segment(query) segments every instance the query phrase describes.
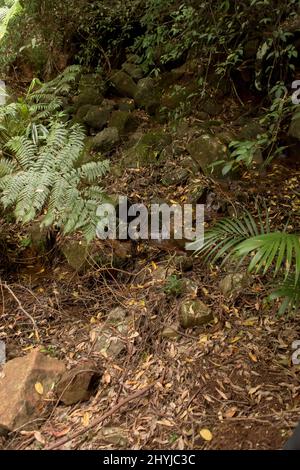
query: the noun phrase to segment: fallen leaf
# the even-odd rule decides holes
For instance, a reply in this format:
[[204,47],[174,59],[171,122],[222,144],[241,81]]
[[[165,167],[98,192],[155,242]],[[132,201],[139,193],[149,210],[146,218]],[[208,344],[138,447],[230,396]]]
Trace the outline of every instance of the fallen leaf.
[[44,389],[42,383],[38,382],[36,383],[35,384],[35,388],[36,392],[40,395],[43,395],[44,391]]
[[85,412],[82,418],[82,424],[84,427],[88,427],[89,425],[90,419],[90,415],[87,411],[86,414]]
[[34,435],[35,439],[40,443],[44,445],[46,441],[45,440],[42,436],[41,433],[42,432],[36,431],[35,430]]
[[213,436],[210,430],[206,429],[201,429],[199,433],[202,438],[206,441],[208,442],[212,441],[213,437]]

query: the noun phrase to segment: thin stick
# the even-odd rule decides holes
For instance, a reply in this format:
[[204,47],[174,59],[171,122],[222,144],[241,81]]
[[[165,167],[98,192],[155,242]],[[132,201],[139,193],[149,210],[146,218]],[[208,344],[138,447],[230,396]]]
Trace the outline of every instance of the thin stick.
[[39,341],[39,335],[36,323],[34,319],[23,307],[20,301],[9,286],[6,283],[2,284],[1,282],[1,288],[3,287],[8,290],[8,291],[18,304],[20,310],[29,318],[33,325],[35,332],[37,340]]
[[44,450],[53,450],[57,449],[68,442],[85,433],[100,424],[128,403],[134,400],[139,398],[147,393],[154,385],[154,382],[152,384],[138,391],[121,401],[113,407],[106,413],[97,419],[87,427],[81,429],[66,437],[61,439],[45,448]]

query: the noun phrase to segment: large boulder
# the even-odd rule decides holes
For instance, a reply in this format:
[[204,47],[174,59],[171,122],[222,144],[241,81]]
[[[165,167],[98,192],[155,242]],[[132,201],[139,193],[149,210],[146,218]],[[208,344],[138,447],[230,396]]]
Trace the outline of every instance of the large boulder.
[[118,145],[120,141],[120,137],[118,129],[115,127],[109,127],[105,129],[104,129],[93,138],[91,144],[92,149],[101,152],[108,152],[110,151]]
[[45,405],[47,396],[53,389],[65,370],[65,366],[63,362],[45,355],[36,349],[24,357],[19,357],[7,362],[0,373],[0,432],[9,432],[19,430],[28,430],[36,429],[37,424],[36,419],[41,417],[46,411]]
[[228,148],[218,137],[207,134],[202,135],[188,144],[187,149],[191,156],[195,162],[205,175],[210,175],[212,174],[216,176],[222,177],[222,165],[218,165],[217,167],[213,167],[209,166],[219,161],[228,160]]
[[135,95],[137,91],[137,86],[132,77],[125,72],[123,71],[118,71],[112,75],[110,79],[111,82],[119,95],[126,97],[134,98]]
[[149,114],[155,114],[160,105],[161,93],[155,80],[149,77],[142,79],[138,82],[136,91],[134,97],[134,99],[138,107],[144,108]]

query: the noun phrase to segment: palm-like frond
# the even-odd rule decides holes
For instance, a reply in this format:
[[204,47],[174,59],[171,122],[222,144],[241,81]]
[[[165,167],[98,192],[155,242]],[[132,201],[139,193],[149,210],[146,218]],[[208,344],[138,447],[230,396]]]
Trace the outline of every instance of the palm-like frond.
[[294,275],[289,275],[282,283],[282,284],[275,288],[271,295],[269,296],[271,300],[283,298],[283,300],[279,309],[279,315],[283,314],[288,310],[298,309],[300,306],[300,280],[296,281]]
[[267,229],[268,231],[268,217],[266,220],[265,227],[261,220],[257,223],[249,212],[247,212],[239,218],[225,218],[221,220],[212,228],[206,231],[203,245],[197,240],[189,245],[189,248],[194,250],[196,253],[204,256],[206,261],[210,261],[214,263],[220,259],[226,257],[233,255],[240,243],[252,237],[254,237],[260,234],[264,234]]
[[260,212],[258,224],[253,217],[248,212],[239,218],[227,218],[220,221],[211,229],[205,233],[204,244],[198,241],[189,245],[199,254],[203,255],[206,261],[210,261],[214,263],[221,259],[224,261],[230,257],[244,259],[250,256],[248,271],[258,273],[262,272],[263,275],[272,270],[275,276],[284,271],[284,282],[272,293],[272,298],[285,297],[279,312],[283,312],[288,308],[300,305],[300,236],[297,234],[291,234],[284,232],[271,232],[270,230],[268,217],[266,217],[265,224],[263,224]]
[[300,239],[298,234],[289,234],[285,232],[272,232],[267,234],[263,234],[250,238],[239,243],[235,249],[236,254],[241,257],[249,255],[254,255],[249,265],[249,271],[258,273],[262,270],[264,275],[272,268],[274,268],[274,275],[277,275],[282,268],[285,272],[285,276],[287,277],[292,267],[295,271],[294,283],[299,282],[300,272]]

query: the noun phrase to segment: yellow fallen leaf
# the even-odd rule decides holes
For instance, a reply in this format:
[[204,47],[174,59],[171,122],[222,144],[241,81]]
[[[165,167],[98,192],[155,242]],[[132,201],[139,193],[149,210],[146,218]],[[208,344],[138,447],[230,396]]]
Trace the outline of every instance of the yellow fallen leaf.
[[206,441],[208,442],[212,441],[213,437],[213,436],[210,430],[206,429],[201,429],[199,433],[202,438]]
[[87,412],[85,412],[82,418],[82,423],[84,427],[88,427],[89,426],[90,418],[90,414]]
[[35,389],[36,391],[39,395],[43,395],[44,391],[42,383],[38,382],[36,383],[35,384]]
[[250,351],[249,355],[250,359],[254,362],[257,363],[258,361],[257,357],[252,353]]
[[229,343],[232,344],[233,344],[241,340],[241,337],[240,336],[236,336],[236,337],[230,340]]

